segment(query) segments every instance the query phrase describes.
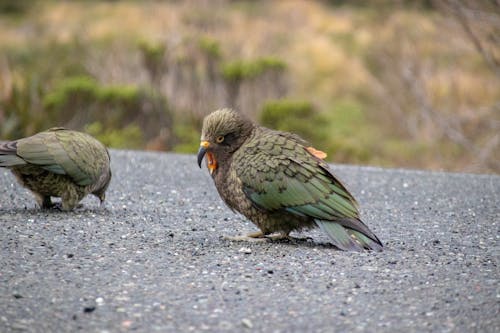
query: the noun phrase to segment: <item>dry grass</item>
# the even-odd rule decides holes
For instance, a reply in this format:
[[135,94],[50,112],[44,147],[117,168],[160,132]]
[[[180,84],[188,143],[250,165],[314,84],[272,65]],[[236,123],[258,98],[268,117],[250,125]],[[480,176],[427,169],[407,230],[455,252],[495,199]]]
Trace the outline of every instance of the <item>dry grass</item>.
[[[233,2],[200,0],[163,2],[154,1],[132,2],[39,2],[34,9],[21,18],[0,17],[0,49],[27,48],[34,44],[80,42],[86,45],[102,45],[89,50],[84,66],[103,83],[147,84],[148,77],[141,63],[136,41],[145,40],[167,44],[171,53],[181,57],[184,51],[180,46],[185,40],[208,36],[220,42],[224,59],[251,59],[272,54],[288,63],[288,95],[311,100],[323,113],[338,112],[337,101],[354,100],[362,112],[360,128],[367,129],[360,133],[355,132],[355,121],[347,120],[347,126],[353,126],[349,145],[377,141],[376,152],[361,162],[374,164],[483,172],[495,171],[499,156],[493,152],[487,163],[479,163],[475,152],[449,138],[434,118],[422,118],[421,106],[403,79],[405,71],[412,69],[417,85],[414,89],[421,89],[430,107],[445,118],[456,118],[465,136],[478,150],[489,143],[500,129],[500,117],[497,106],[500,100],[500,78],[491,72],[456,23],[435,13],[399,8],[379,14],[371,7],[330,7],[321,2],[292,0],[288,1]],[[10,85],[5,80],[16,75],[15,70],[0,81],[3,96]],[[0,55],[0,72],[5,73],[5,60]],[[401,124],[413,122],[413,133]],[[341,161],[350,161],[348,156]]]

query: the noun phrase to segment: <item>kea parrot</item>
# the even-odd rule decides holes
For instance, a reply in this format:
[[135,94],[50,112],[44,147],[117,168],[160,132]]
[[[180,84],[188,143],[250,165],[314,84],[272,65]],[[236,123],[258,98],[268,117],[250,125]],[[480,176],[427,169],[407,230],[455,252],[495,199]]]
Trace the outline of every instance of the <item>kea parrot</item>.
[[[32,136],[0,144],[0,167],[6,167],[10,169],[21,184],[33,192],[39,205],[42,209],[54,207],[67,211],[72,210],[87,194],[91,193],[100,199],[101,205],[105,199],[105,193],[111,180],[110,157],[106,147],[100,142],[88,134],[63,128],[57,127],[36,134]],[[61,205],[57,205],[52,202],[51,197],[61,197]]]
[[209,172],[222,199],[232,210],[241,213],[255,224],[261,230],[244,237],[227,237],[236,240],[267,239],[272,234],[278,234],[276,238],[288,238],[291,231],[318,227],[329,236],[332,243],[340,249],[358,251],[367,250],[382,251],[383,245],[375,234],[360,220],[357,202],[340,181],[335,177],[324,159],[326,154],[314,148],[296,134],[269,129],[258,125],[232,109],[220,109],[208,115],[204,118],[197,162],[200,167],[205,155]]

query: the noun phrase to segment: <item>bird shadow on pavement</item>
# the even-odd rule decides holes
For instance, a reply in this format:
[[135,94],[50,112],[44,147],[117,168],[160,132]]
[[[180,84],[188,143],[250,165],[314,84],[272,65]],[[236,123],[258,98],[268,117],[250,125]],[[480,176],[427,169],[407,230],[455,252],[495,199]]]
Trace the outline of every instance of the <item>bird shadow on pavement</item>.
[[28,206],[12,208],[0,208],[0,214],[14,214],[45,215],[62,215],[66,214],[68,215],[92,213],[94,214],[98,213],[107,214],[112,210],[105,207],[92,207],[80,206],[69,211],[64,211],[56,205],[55,207],[42,209],[37,206]]
[[285,246],[296,247],[324,248],[332,249],[334,250],[341,251],[336,246],[328,242],[319,242],[310,237],[290,237],[282,239],[272,239],[268,238],[267,241],[257,242],[240,241],[236,241],[225,239],[221,235],[220,239],[225,242],[231,243],[250,244],[255,244],[255,246],[260,244],[264,245],[277,244]]
[[287,239],[273,240],[270,241],[271,244],[280,244],[292,246],[297,247],[301,247],[322,248],[327,248],[341,251],[336,247],[336,246],[328,242],[319,242],[310,237],[299,238],[297,237],[291,237]]

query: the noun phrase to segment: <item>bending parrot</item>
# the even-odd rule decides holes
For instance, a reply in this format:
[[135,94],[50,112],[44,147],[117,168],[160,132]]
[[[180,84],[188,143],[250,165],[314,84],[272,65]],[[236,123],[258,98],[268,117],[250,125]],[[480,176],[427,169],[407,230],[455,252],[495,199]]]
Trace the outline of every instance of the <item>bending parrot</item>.
[[6,167],[10,169],[21,184],[33,192],[41,208],[49,208],[54,206],[50,197],[60,197],[62,201],[61,209],[66,211],[74,208],[86,195],[90,193],[98,197],[103,204],[105,197],[105,193],[111,180],[110,157],[106,147],[94,138],[87,134],[62,128],[52,128],[29,137],[0,144],[0,167]]

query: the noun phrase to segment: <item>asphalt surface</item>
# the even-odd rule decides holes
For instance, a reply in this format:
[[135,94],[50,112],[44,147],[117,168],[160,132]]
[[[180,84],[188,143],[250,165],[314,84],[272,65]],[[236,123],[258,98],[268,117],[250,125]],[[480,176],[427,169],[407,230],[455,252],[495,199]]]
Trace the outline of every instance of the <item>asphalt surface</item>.
[[197,169],[195,156],[112,150],[113,179],[107,195],[106,208],[100,208],[96,197],[87,197],[82,208],[70,213],[38,210],[30,193],[19,186],[9,171],[0,168],[0,332],[110,332],[125,331],[148,332],[228,331],[299,332],[389,332],[500,332],[499,238],[500,216],[500,176],[441,173],[333,165],[333,169],[360,202],[363,219],[385,244],[385,251],[380,253],[361,253],[343,252],[328,244],[328,238],[318,230],[294,234],[299,240],[262,243],[244,243],[225,240],[220,236],[241,234],[257,230],[253,225],[224,206],[206,170]]

